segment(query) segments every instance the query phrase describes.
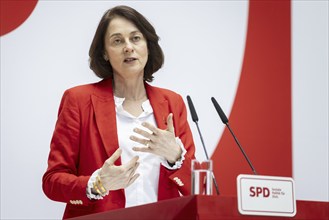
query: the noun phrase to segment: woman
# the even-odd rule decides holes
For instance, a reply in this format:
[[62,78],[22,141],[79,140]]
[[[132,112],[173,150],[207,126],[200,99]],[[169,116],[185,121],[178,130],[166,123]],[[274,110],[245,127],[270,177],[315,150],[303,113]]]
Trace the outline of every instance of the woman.
[[58,117],[51,144],[47,170],[43,177],[43,191],[50,199],[67,203],[63,218],[67,218],[127,207],[139,205],[190,194],[190,162],[194,157],[195,149],[190,129],[187,120],[186,108],[180,95],[168,90],[154,87],[147,83],[153,81],[153,74],[162,66],[164,58],[162,51],[158,43],[159,38],[151,24],[137,11],[127,6],[118,6],[107,11],[103,16],[96,31],[89,53],[91,69],[103,80],[97,83],[79,86],[65,91],[59,109]]

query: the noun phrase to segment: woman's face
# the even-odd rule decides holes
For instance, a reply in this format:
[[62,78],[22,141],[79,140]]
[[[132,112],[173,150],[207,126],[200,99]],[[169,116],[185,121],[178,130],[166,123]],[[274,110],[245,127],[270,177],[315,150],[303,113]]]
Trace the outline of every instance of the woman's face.
[[126,79],[134,77],[143,77],[144,72],[144,68],[147,62],[148,57],[148,53],[147,42],[143,35],[132,22],[122,17],[115,17],[109,24],[105,36],[105,45],[104,58],[109,60],[113,69],[114,75],[118,75]]

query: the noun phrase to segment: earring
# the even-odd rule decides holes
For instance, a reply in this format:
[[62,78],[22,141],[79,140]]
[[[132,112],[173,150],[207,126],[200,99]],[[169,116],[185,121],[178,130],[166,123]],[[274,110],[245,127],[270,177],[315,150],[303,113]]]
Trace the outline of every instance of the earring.
[[103,57],[105,61],[108,61],[108,58],[104,53]]

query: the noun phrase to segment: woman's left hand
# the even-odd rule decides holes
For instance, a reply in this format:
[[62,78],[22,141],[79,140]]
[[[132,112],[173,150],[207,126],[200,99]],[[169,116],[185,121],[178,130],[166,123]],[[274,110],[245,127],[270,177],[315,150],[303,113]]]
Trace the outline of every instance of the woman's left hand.
[[146,122],[142,123],[142,127],[143,126],[152,132],[152,133],[136,127],[133,131],[145,138],[140,138],[133,135],[129,138],[132,140],[141,144],[145,145],[145,147],[133,147],[134,152],[135,151],[152,153],[165,158],[169,163],[174,164],[180,157],[182,153],[180,146],[176,143],[173,122],[173,115],[174,114],[170,113],[167,118],[167,130],[162,130]]

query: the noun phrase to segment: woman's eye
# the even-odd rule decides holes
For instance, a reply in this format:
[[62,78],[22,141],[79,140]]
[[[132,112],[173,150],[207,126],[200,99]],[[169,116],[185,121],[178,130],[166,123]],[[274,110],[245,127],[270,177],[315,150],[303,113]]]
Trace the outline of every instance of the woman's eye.
[[139,36],[134,36],[133,38],[133,42],[137,42],[142,38]]
[[121,39],[115,39],[111,42],[115,45],[119,45],[121,43]]

